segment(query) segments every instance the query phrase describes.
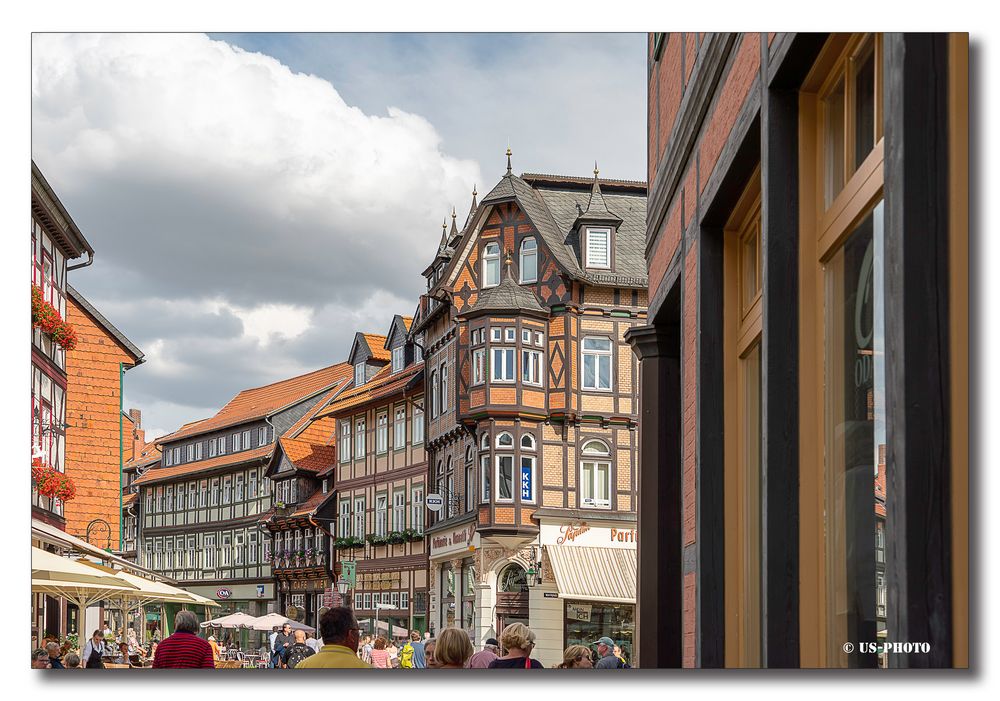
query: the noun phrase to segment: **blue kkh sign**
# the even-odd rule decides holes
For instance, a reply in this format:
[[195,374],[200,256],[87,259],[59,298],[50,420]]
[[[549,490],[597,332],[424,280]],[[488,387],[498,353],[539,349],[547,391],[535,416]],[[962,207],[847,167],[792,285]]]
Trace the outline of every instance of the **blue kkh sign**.
[[532,468],[528,465],[521,465],[521,501],[531,501],[533,489],[532,480]]

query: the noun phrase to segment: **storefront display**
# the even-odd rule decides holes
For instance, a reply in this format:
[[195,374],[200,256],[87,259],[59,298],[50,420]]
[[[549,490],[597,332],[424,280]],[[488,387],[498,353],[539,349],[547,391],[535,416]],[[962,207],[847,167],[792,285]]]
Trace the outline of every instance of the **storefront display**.
[[633,642],[635,626],[635,606],[630,604],[615,604],[586,601],[564,600],[565,620],[564,642],[566,647],[578,644],[587,646],[594,650],[593,643],[603,636],[611,637],[620,647],[623,657],[628,661],[633,660]]

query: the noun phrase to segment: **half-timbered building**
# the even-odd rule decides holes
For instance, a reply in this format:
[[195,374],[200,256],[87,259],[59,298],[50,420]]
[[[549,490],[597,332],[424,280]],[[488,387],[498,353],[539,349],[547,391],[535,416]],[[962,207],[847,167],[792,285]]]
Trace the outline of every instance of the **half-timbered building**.
[[413,319],[396,315],[386,336],[357,333],[348,361],[355,367],[355,386],[341,394],[317,415],[319,421],[334,420],[337,434],[336,501],[336,576],[344,573],[343,562],[352,563],[355,574],[352,594],[354,608],[365,629],[400,636],[407,630],[426,627],[427,572],[428,564],[424,532],[424,498],[427,487],[427,464],[424,443],[424,364],[408,333]]
[[163,454],[161,465],[136,479],[141,505],[140,563],[184,583],[188,590],[219,601],[222,613],[240,611],[259,616],[274,608],[275,598],[271,564],[265,557],[270,537],[258,520],[272,505],[271,481],[264,477],[277,437],[285,433],[329,392],[350,382],[353,368],[342,363],[290,379],[240,392],[213,417],[194,422],[156,441]]
[[464,227],[446,232],[434,261],[425,273],[429,285],[414,329],[426,338],[429,458],[435,492],[444,501],[428,531],[431,553],[431,628],[459,625],[481,642],[515,620],[527,623],[540,635],[536,655],[547,665],[558,661],[564,644],[588,642],[613,631],[628,652],[634,623],[637,385],[636,364],[623,338],[628,329],[645,321],[647,276],[643,255],[646,197],[645,183],[592,178],[512,173],[508,156],[508,172],[480,203],[475,203]]

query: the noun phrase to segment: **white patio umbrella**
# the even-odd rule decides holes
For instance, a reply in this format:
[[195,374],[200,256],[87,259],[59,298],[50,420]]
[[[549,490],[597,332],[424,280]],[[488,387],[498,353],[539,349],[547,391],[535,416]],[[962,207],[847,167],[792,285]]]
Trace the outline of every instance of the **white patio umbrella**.
[[200,625],[204,628],[208,627],[228,629],[252,628],[258,619],[245,613],[241,612],[237,612],[219,618],[205,621]]
[[[393,625],[392,628],[392,636],[397,638],[408,637],[409,631],[405,628]],[[388,632],[388,623],[383,620],[378,620],[376,623],[376,628],[375,632],[384,631]],[[369,625],[373,620],[369,618],[367,619],[363,619],[358,621],[359,624]]]
[[65,598],[80,607],[81,611],[95,602],[137,590],[136,586],[123,579],[96,570],[78,562],[32,546],[32,591]]
[[302,630],[311,632],[315,632],[315,628],[311,627],[288,618],[276,613],[270,613],[255,619],[252,628],[258,631],[270,631],[276,628],[280,628],[286,623],[290,625],[293,630]]

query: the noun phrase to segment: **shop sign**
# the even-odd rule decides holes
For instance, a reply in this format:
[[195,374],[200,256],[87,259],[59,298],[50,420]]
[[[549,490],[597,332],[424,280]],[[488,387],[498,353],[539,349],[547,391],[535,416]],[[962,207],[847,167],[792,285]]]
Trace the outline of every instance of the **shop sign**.
[[590,604],[570,603],[566,603],[566,615],[568,619],[589,622],[591,621],[592,606]]
[[435,493],[426,495],[425,499],[425,503],[428,509],[434,512],[439,511],[443,505],[443,497]]
[[555,592],[544,592],[544,598],[558,598],[558,594]]
[[261,584],[260,585],[256,585],[256,589],[257,597],[261,598],[265,596],[265,586]]
[[531,501],[533,496],[532,473],[532,469],[530,465],[522,464],[520,481],[521,487],[521,501]]
[[232,591],[227,588],[223,587],[218,589],[216,593],[218,598],[223,599],[229,599],[232,595]]
[[341,575],[350,583],[350,588],[354,588],[356,584],[356,561],[350,560],[341,560]]
[[638,541],[638,529],[631,527],[607,527],[595,526],[592,522],[584,521],[575,521],[559,523],[541,523],[541,541],[543,545],[598,547],[607,547],[631,549],[635,549]]
[[438,534],[431,536],[431,546],[432,556],[447,552],[470,549],[474,549],[477,544],[476,524],[472,523],[468,525],[452,531]]

